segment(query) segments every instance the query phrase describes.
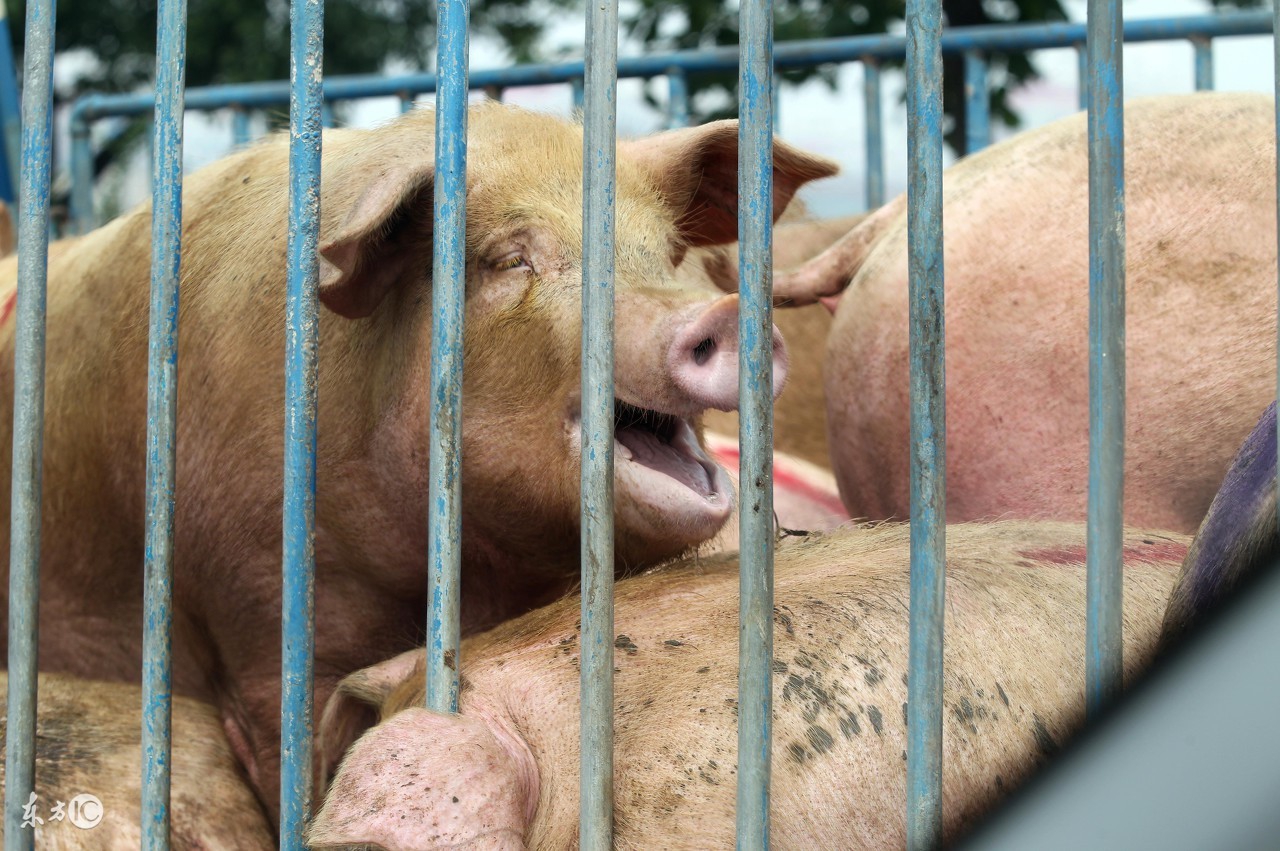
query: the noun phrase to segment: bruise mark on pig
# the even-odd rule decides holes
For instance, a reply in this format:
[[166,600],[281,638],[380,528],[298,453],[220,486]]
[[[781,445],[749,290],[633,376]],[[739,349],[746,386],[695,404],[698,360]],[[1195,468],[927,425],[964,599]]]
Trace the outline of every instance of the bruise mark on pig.
[[872,705],[866,707],[867,716],[875,733],[879,736],[883,736],[883,720],[882,715],[877,706]]
[[629,655],[634,655],[638,652],[638,648],[630,638],[625,633],[617,636],[614,645],[616,648],[624,650]]
[[1049,732],[1043,721],[1038,714],[1033,714],[1033,731],[1037,746],[1042,754],[1047,757],[1051,757],[1055,755],[1059,749],[1058,745]]

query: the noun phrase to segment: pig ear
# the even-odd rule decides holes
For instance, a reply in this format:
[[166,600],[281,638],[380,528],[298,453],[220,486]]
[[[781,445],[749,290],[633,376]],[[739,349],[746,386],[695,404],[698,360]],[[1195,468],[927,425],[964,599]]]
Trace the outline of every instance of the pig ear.
[[[434,171],[433,164],[395,164],[371,176],[360,175],[354,192],[345,191],[353,178],[340,175],[335,179],[339,184],[328,196],[348,195],[348,199],[327,197],[324,202],[348,207],[338,227],[330,234],[321,234],[318,294],[320,301],[333,312],[348,318],[358,318],[370,315],[407,268],[413,246],[411,240],[430,241],[430,208]],[[416,215],[426,207],[427,215]],[[422,233],[411,233],[415,225]]]
[[392,694],[401,686],[418,682],[425,690],[425,678],[422,667],[423,650],[413,650],[379,664],[356,672],[343,679],[326,703],[321,717],[318,734],[316,766],[317,778],[316,788],[323,793],[348,748],[367,730],[377,724]]
[[[728,120],[659,134],[618,144],[621,152],[646,168],[659,190],[672,206],[681,212],[678,225],[689,245],[694,246],[733,242],[737,238],[738,159],[738,121]],[[774,189],[773,216],[776,221],[802,185],[808,181],[837,174],[836,163],[775,140],[773,170]]]
[[524,835],[532,822],[538,794],[536,767],[528,747],[511,732],[487,719],[438,714],[420,707],[402,711],[361,737],[344,760],[322,808],[309,829],[308,842],[314,848],[369,844],[391,851],[424,851],[428,849],[467,849],[491,851],[524,851]]

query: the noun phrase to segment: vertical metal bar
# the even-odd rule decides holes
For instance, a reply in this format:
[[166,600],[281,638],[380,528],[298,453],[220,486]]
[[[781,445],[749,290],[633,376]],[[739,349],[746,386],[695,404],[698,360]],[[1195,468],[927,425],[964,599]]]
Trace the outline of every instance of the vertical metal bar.
[[3,135],[3,151],[5,159],[6,186],[3,190],[8,193],[5,200],[12,200],[17,197],[21,147],[21,108],[16,76],[11,37],[5,3],[0,3],[0,131]]
[[410,92],[403,92],[398,95],[399,100],[400,112],[402,114],[409,112],[414,108],[414,95]]
[[232,105],[232,145],[238,148],[247,145],[251,140],[249,121],[250,116],[248,110],[238,105]]
[[584,168],[582,317],[581,442],[581,563],[582,568],[580,706],[580,847],[586,851],[606,851],[612,847],[613,795],[613,685],[614,641],[613,584],[614,576],[614,285],[618,0],[602,0],[588,5],[584,92],[585,98],[583,157]]
[[33,827],[22,827],[24,808],[34,791],[38,631],[38,598],[40,555],[43,427],[44,423],[47,248],[49,231],[53,40],[56,9],[54,0],[32,0],[27,5],[22,112],[21,183],[18,222],[18,272],[14,380],[14,423],[12,453],[8,662],[4,847],[13,851],[30,851],[34,840]]
[[945,565],[945,368],[942,149],[943,113],[942,109],[941,0],[907,0],[908,215],[910,330],[910,496],[911,540],[907,771],[907,848],[913,851],[936,847],[942,836],[942,714]]
[[744,0],[740,7],[739,106],[739,280],[740,539],[739,685],[736,848],[764,851],[770,844],[770,816],[773,625],[773,516],[772,461],[773,433],[772,265],[773,182],[773,13],[771,0]]
[[73,113],[70,123],[72,184],[70,201],[72,230],[73,235],[84,235],[94,228],[93,190],[94,179],[93,170],[93,157],[89,124],[82,116]]
[[171,682],[172,594],[177,393],[178,316],[182,215],[182,168],[187,0],[160,0],[157,19],[156,100],[154,123],[152,250],[148,378],[146,518],[144,576],[144,601],[141,831],[144,848],[159,851],[169,848],[171,731]]
[[966,119],[966,155],[975,153],[990,145],[988,73],[988,65],[985,57],[980,51],[966,51],[964,57],[965,65]]
[[1209,37],[1193,37],[1191,41],[1194,49],[1194,60],[1195,90],[1200,91],[1206,91],[1214,89],[1214,67],[1212,41]]
[[1091,718],[1118,696],[1122,683],[1122,563],[1125,402],[1125,227],[1123,142],[1122,10],[1120,0],[1089,0],[1088,9],[1089,108],[1088,119],[1090,282],[1089,342],[1090,346],[1090,449],[1087,536],[1086,711]]
[[770,94],[771,102],[771,123],[772,131],[775,135],[780,132],[780,98],[781,80],[776,74],[771,76]]
[[876,209],[884,203],[883,141],[880,74],[878,62],[872,58],[865,58],[861,60],[863,72],[863,90],[865,117],[866,182],[866,205],[868,210]]
[[332,104],[325,100],[322,104],[321,120],[323,128],[331,128],[335,126],[335,119]]
[[493,85],[484,87],[484,92],[487,97],[496,102],[502,102],[504,97],[504,89],[502,86]]
[[289,227],[287,243],[288,270],[286,311],[283,560],[280,847],[292,851],[304,850],[304,832],[311,812],[314,633],[314,566],[318,319],[316,290],[318,275],[317,249],[320,207],[322,131],[323,0],[291,0]]
[[687,79],[682,68],[672,66],[666,72],[669,92],[667,116],[667,129],[674,129],[687,126],[689,122],[689,97]]
[[429,528],[429,601],[426,670],[428,707],[441,712],[457,712],[459,686],[461,531],[461,495],[463,330],[465,286],[466,176],[469,0],[440,0],[438,7],[438,86],[436,94],[435,202],[435,232],[433,266],[433,321],[431,342]]
[[1075,44],[1077,54],[1078,88],[1078,105],[1080,110],[1087,110],[1089,103],[1089,75],[1088,54],[1086,44]]
[[146,155],[147,163],[147,171],[148,191],[153,192],[155,187],[154,180],[154,173],[156,157],[154,143],[154,132],[155,134],[154,122],[148,120],[144,129],[143,138],[143,144]]
[[576,112],[583,110],[585,101],[585,87],[584,80],[576,78],[571,81],[572,104],[573,110]]

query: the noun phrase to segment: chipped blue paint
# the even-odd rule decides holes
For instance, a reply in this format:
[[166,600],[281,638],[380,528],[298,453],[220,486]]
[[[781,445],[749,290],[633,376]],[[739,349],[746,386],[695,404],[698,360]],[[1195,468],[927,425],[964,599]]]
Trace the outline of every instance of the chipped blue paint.
[[907,768],[907,847],[912,851],[934,848],[941,839],[942,817],[941,771],[942,765],[943,610],[945,582],[945,441],[944,292],[942,180],[942,105],[941,0],[907,0],[908,215],[910,374],[910,512],[911,524]]
[[990,142],[988,66],[984,55],[977,51],[967,51],[964,56],[965,67],[966,117],[966,143],[965,154],[971,155],[985,148]]
[[1212,42],[1209,38],[1196,36],[1191,39],[1194,52],[1194,83],[1196,91],[1205,91],[1214,89],[1214,71],[1213,48]]
[[289,851],[302,851],[311,807],[314,639],[315,505],[318,324],[317,283],[321,172],[321,132],[323,45],[323,0],[295,0],[291,3],[289,224],[287,238],[287,290],[286,313],[284,474],[280,825],[280,848]]
[[581,430],[581,560],[580,753],[580,846],[585,851],[605,851],[612,847],[613,798],[614,532],[614,287],[618,0],[588,4],[585,79],[583,220]]
[[179,292],[182,214],[183,99],[186,50],[186,0],[160,0],[157,19],[157,96],[154,128],[152,246],[146,456],[146,508],[144,598],[141,828],[143,848],[159,851],[169,848],[171,749],[171,659]]
[[739,410],[740,438],[739,531],[740,569],[738,739],[736,848],[760,851],[769,848],[772,720],[773,596],[773,547],[774,543],[772,461],[773,431],[772,240],[773,206],[773,18],[770,0],[744,0],[740,8],[739,119],[738,186],[739,202]]
[[673,129],[684,127],[689,124],[689,94],[686,75],[679,67],[673,67],[667,71],[668,90],[667,127]]
[[1122,570],[1125,403],[1125,246],[1122,12],[1119,0],[1089,0],[1088,13],[1089,108],[1088,119],[1090,284],[1089,345],[1090,446],[1087,527],[1086,715],[1093,718],[1119,695],[1122,677]]
[[866,187],[866,208],[873,211],[884,203],[883,139],[880,72],[878,60],[868,57],[862,60],[863,76],[863,99],[865,115]]
[[[948,55],[976,49],[988,53],[1068,47],[1084,43],[1086,30],[1083,24],[1034,24],[961,28],[944,32],[941,45]],[[899,60],[905,56],[905,37],[897,35],[869,35],[778,43],[774,51],[775,69],[798,68],[827,63],[862,61],[866,59]],[[1271,33],[1273,16],[1265,12],[1240,13],[1132,21],[1124,30],[1127,42],[1184,40],[1194,35],[1214,37]],[[645,78],[663,76],[674,66],[690,73],[733,71],[739,65],[737,48],[724,48],[651,54],[620,59],[617,68],[618,78]],[[332,102],[375,97],[398,97],[435,92],[438,80],[433,72],[394,76],[358,75],[331,78],[324,83],[325,98]],[[236,104],[255,110],[287,104],[290,86],[284,81],[189,88],[186,100],[187,111],[218,110]],[[471,90],[494,86],[510,88],[552,84],[581,85],[583,62],[567,62],[472,71],[468,77]],[[79,98],[73,106],[71,120],[92,121],[110,115],[140,115],[153,110],[152,96],[146,93],[113,95],[91,94]],[[92,226],[91,217],[76,225],[85,230]],[[92,186],[72,189],[91,194]],[[91,206],[82,202],[75,209],[86,210]],[[575,90],[575,108],[582,106]]]
[[437,65],[443,80],[436,102],[433,275],[432,300],[430,455],[428,558],[429,601],[426,661],[427,707],[442,712],[456,712],[459,694],[462,418],[464,307],[466,275],[466,197],[468,28],[469,8],[467,0],[441,0],[438,6],[439,33]]
[[24,806],[35,789],[38,603],[40,560],[43,426],[44,422],[46,297],[50,183],[53,43],[56,9],[54,0],[32,0],[27,5],[22,114],[22,146],[18,232],[18,273],[14,368],[14,418],[12,452],[9,575],[7,729],[5,767],[5,819],[4,848],[14,851],[30,851],[34,841],[33,828],[22,827]]

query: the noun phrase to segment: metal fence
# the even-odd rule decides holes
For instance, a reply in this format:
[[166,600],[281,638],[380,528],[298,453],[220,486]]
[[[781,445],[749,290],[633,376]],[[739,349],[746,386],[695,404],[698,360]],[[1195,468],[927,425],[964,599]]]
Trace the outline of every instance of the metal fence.
[[[605,849],[612,842],[613,187],[617,78],[665,76],[669,82],[669,121],[683,124],[689,114],[686,75],[738,68],[740,115],[741,693],[739,694],[738,847],[768,847],[772,657],[772,398],[770,371],[773,69],[859,61],[865,69],[867,206],[884,202],[879,63],[906,58],[909,140],[909,254],[911,299],[911,516],[912,518],[907,843],[913,849],[930,848],[940,837],[945,442],[942,217],[942,57],[945,52],[964,54],[971,151],[989,141],[986,56],[1008,50],[1073,47],[1080,52],[1081,102],[1090,110],[1090,479],[1088,517],[1087,703],[1092,714],[1119,690],[1121,478],[1124,433],[1123,41],[1191,40],[1197,89],[1212,87],[1211,38],[1273,31],[1271,13],[1122,22],[1119,0],[1090,0],[1087,24],[987,27],[943,32],[939,0],[907,0],[906,35],[842,38],[773,45],[770,0],[743,0],[740,47],[617,60],[617,0],[589,4],[586,61],[468,73],[467,0],[440,0],[438,74],[320,79],[323,0],[294,0],[291,82],[184,89],[185,0],[159,0],[156,95],[86,96],[72,108],[73,217],[78,232],[94,226],[90,129],[93,120],[154,112],[154,219],[147,440],[143,842],[149,849],[168,847],[171,586],[183,110],[233,109],[236,143],[248,140],[248,111],[289,102],[290,140],[290,223],[288,233],[282,710],[281,839],[282,848],[301,848],[311,802],[314,499],[316,462],[317,301],[316,299],[321,130],[327,102],[397,95],[407,110],[418,93],[436,92],[435,220],[430,426],[428,701],[433,709],[457,709],[458,671],[444,659],[459,649],[459,490],[467,100],[469,89],[565,83],[584,110],[581,846]],[[22,104],[9,638],[8,751],[6,752],[5,848],[32,847],[32,828],[22,828],[23,806],[33,785],[54,0],[29,0]]]

